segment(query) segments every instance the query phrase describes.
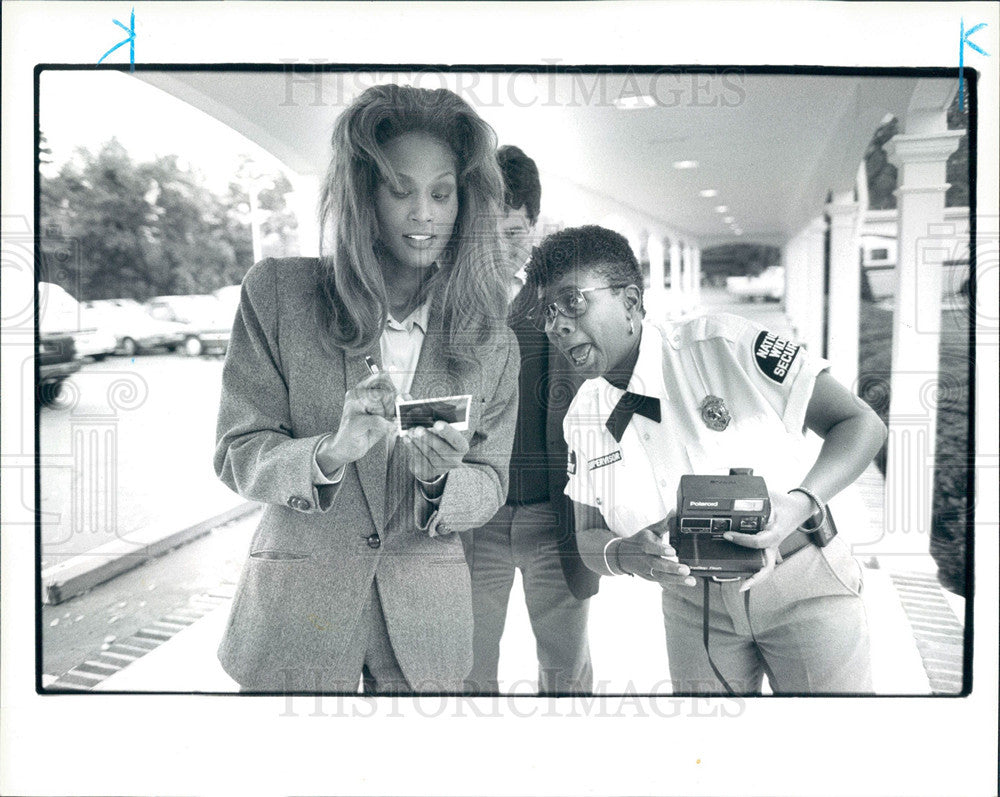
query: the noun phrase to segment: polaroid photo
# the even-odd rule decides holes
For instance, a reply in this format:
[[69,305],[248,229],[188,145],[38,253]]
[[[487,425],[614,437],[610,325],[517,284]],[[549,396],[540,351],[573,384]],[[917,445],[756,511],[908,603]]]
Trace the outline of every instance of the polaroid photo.
[[465,395],[409,400],[396,399],[396,413],[398,434],[401,436],[416,428],[432,428],[437,421],[444,421],[458,431],[466,431],[468,427],[469,412],[472,395]]

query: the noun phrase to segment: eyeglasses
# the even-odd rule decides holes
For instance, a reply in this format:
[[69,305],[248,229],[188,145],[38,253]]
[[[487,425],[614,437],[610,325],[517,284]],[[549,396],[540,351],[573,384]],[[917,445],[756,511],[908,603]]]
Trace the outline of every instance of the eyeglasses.
[[531,311],[528,316],[532,323],[540,329],[545,330],[560,314],[571,319],[578,318],[585,314],[588,308],[587,293],[603,290],[614,290],[626,287],[625,285],[610,285],[606,286],[583,288],[568,288],[559,293],[552,302],[538,307]]

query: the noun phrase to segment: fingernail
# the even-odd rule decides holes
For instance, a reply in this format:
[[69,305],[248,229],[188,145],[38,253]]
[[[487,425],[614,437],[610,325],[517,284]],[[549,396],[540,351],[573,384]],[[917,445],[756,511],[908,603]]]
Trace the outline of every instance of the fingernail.
[[445,427],[445,423],[442,421],[436,421],[434,425],[434,429],[437,431],[442,431]]
[[737,590],[741,593],[745,592],[749,589],[751,585],[750,582],[744,582],[744,584],[740,586],[739,590]]
[[689,567],[685,565],[681,565],[678,569],[678,573],[681,575],[689,575],[690,571]]
[[695,586],[696,584],[696,579],[693,577],[689,577],[685,579],[684,584],[687,586]]
[[666,555],[661,558],[663,558],[667,561],[673,562],[675,563],[679,562],[679,558],[675,555]]

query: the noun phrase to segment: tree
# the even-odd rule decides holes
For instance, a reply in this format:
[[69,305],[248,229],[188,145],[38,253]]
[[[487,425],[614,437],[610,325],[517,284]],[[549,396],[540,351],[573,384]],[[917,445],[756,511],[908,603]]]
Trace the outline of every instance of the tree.
[[[969,136],[965,135],[959,141],[957,149],[948,159],[946,167],[946,179],[950,186],[946,194],[946,207],[967,207],[969,203]],[[968,110],[960,107],[957,93],[947,115],[948,129],[953,130],[961,129],[968,131]]]
[[873,210],[896,209],[895,191],[897,178],[897,170],[888,160],[884,145],[897,134],[899,125],[897,118],[892,118],[877,129],[867,149],[864,157],[869,197],[869,207]]
[[[155,219],[145,199],[147,187],[123,146],[113,138],[95,155],[82,148],[78,150],[74,159],[63,166],[56,178],[42,181],[41,200],[42,227],[49,239],[55,233],[74,242],[80,261],[70,265],[68,289],[78,288],[82,299],[101,298],[109,296],[135,296],[135,290],[141,291],[147,281],[144,271],[143,242],[150,234],[148,227]],[[119,284],[128,290],[116,294]]]
[[[280,257],[298,254],[297,221],[294,214],[288,209],[285,196],[292,191],[292,185],[287,176],[281,173],[276,174],[262,171],[248,156],[244,156],[236,174],[236,179],[230,183],[228,195],[232,218],[239,224],[249,226],[251,221],[249,191],[252,187],[256,192],[258,211],[261,217],[260,232],[262,239],[262,256],[267,257]],[[252,245],[245,256],[252,259]]]
[[[43,263],[46,249],[65,248],[60,240],[71,239],[79,261],[63,265],[56,279],[81,300],[124,297],[144,300],[156,295],[206,293],[222,286],[239,283],[253,259],[248,215],[240,208],[246,204],[246,195],[234,183],[226,197],[219,197],[207,188],[202,175],[172,155],[137,164],[114,137],[95,154],[81,147],[54,177],[41,180],[41,223],[49,238],[43,240]],[[265,213],[264,230],[289,248],[294,245],[295,219],[286,209],[284,196],[292,186],[282,174],[272,178],[272,186],[260,192],[260,204]]]

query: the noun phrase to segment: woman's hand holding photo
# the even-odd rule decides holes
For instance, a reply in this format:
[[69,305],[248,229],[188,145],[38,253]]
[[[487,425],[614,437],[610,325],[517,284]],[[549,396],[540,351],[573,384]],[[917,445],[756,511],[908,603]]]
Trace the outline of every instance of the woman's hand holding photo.
[[468,451],[469,445],[463,434],[442,421],[437,421],[432,428],[417,427],[403,436],[401,440],[408,454],[408,466],[412,474],[418,479],[425,482],[433,481],[461,464],[463,458]]

